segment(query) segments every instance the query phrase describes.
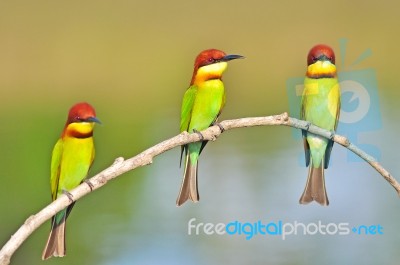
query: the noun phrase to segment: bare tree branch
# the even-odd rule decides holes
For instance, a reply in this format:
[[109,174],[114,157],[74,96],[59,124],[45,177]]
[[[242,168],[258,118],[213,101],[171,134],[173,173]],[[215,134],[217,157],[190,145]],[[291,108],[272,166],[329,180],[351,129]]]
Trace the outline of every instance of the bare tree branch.
[[[239,119],[222,121],[220,124],[225,131],[231,129],[256,126],[281,125],[288,126],[308,131],[312,133],[332,140],[350,150],[367,162],[389,182],[400,196],[400,185],[392,175],[385,169],[372,157],[351,143],[346,137],[338,135],[313,125],[308,122],[289,117],[286,112],[278,115],[263,117],[243,118]],[[176,136],[162,142],[125,161],[122,157],[116,159],[114,163],[109,167],[88,180],[91,184],[83,183],[76,188],[70,191],[75,201],[86,195],[92,191],[104,186],[107,182],[127,172],[139,167],[151,164],[154,157],[175,147],[194,142],[200,141],[200,135],[195,133],[191,134],[184,132]],[[13,254],[29,236],[41,225],[57,213],[72,203],[65,194],[63,195],[36,214],[29,217],[24,223],[3,247],[0,251],[0,265],[9,264]],[[208,128],[200,133],[203,135],[204,140],[214,141],[222,133],[220,127],[216,125]]]

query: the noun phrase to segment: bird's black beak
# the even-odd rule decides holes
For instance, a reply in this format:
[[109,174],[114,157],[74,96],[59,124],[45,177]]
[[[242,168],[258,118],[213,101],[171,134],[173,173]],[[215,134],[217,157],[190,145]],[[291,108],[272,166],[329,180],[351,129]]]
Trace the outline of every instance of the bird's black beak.
[[94,122],[100,124],[102,124],[100,120],[98,118],[94,117],[90,117],[85,120],[88,122]]
[[328,61],[332,62],[332,58],[327,57],[325,54],[322,55],[317,58],[319,61]]
[[243,59],[246,57],[239,55],[227,55],[223,57],[222,56],[221,61],[225,61],[225,62],[236,59]]

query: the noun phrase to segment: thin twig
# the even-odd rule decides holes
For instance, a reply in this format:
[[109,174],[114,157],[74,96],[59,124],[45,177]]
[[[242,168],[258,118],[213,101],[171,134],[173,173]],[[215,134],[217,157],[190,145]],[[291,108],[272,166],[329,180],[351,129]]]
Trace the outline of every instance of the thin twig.
[[[112,165],[69,192],[75,201],[95,190],[103,186],[109,181],[127,172],[139,167],[151,164],[154,157],[175,147],[201,140],[200,135],[196,133],[190,134],[184,132],[176,136],[162,142],[125,161],[122,157],[116,159]],[[230,129],[257,126],[283,125],[309,131],[314,134],[319,135],[332,140],[350,150],[363,159],[381,174],[393,187],[400,196],[400,185],[392,175],[385,169],[372,157],[351,143],[346,137],[338,135],[313,125],[308,122],[289,117],[286,112],[279,115],[260,117],[244,118],[232,120],[227,120],[220,122],[220,126],[226,131]],[[64,208],[71,204],[71,202],[66,195],[61,195],[59,198],[44,208],[36,214],[29,217],[24,223],[3,247],[0,251],[0,265],[4,265],[9,264],[12,256],[25,240],[42,224]],[[201,132],[204,140],[214,141],[222,132],[221,128],[216,124]]]

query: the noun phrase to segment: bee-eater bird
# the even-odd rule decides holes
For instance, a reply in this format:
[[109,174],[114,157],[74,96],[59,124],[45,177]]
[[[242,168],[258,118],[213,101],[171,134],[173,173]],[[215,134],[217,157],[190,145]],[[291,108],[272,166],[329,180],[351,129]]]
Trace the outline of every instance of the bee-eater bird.
[[[308,66],[304,83],[304,89],[302,97],[300,118],[324,129],[334,132],[337,127],[340,111],[340,89],[337,77],[334,52],[329,46],[320,44],[313,47],[308,53],[307,62]],[[330,156],[333,145],[333,141],[302,130],[305,153],[306,166],[309,166],[307,182],[303,193],[300,199],[300,204],[306,204],[314,200],[320,204],[325,206],[329,205],[328,199],[325,186],[324,169],[328,168]]]
[[[87,103],[78,103],[71,108],[68,115],[68,118],[60,138],[55,145],[52,153],[51,168],[51,175],[50,180],[52,200],[56,200],[61,194],[66,193],[79,185],[85,179],[93,161],[95,153],[93,138],[93,133],[94,123],[101,123],[96,117],[95,111],[93,107]],[[59,257],[65,256],[65,234],[66,220],[74,205],[74,203],[55,215],[52,219],[52,225],[50,234],[45,248],[42,255],[42,260],[47,259],[52,256]]]
[[[226,70],[228,61],[245,57],[238,55],[227,55],[222,51],[215,49],[209,49],[203,51],[195,58],[194,69],[190,85],[184,95],[181,109],[180,132],[186,131],[191,133],[204,130],[217,121],[225,102],[225,92],[224,85],[221,79],[223,72]],[[177,206],[179,206],[189,199],[195,202],[199,201],[199,196],[197,184],[198,159],[200,154],[207,142],[203,141],[182,146],[181,161],[184,150],[186,155],[184,175],[179,195],[176,202]]]

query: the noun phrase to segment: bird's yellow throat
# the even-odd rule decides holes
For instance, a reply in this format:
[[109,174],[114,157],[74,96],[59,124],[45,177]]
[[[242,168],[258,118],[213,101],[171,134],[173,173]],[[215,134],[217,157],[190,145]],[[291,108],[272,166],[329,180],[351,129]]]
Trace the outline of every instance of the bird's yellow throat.
[[212,79],[220,78],[227,67],[227,62],[219,62],[217,63],[216,63],[200,67],[197,71],[197,73],[195,79],[194,84],[198,84],[207,80]]
[[312,78],[334,77],[336,76],[336,66],[329,61],[318,61],[308,66],[306,76]]

